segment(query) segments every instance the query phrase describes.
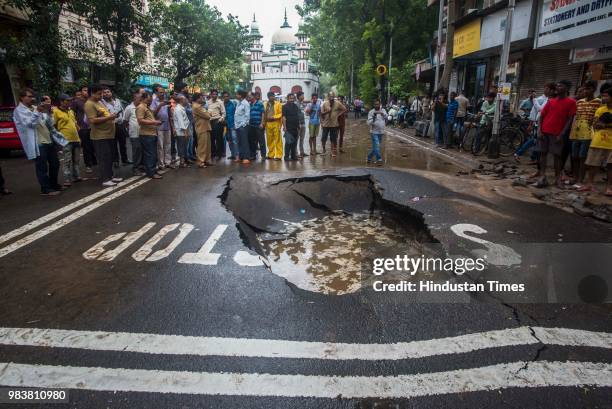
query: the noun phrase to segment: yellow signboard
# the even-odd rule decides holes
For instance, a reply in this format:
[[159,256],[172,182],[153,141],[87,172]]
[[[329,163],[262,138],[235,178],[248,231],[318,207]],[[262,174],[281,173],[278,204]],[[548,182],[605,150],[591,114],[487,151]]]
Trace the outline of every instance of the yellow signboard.
[[477,19],[455,30],[453,41],[453,58],[459,57],[480,50],[480,39],[481,19]]

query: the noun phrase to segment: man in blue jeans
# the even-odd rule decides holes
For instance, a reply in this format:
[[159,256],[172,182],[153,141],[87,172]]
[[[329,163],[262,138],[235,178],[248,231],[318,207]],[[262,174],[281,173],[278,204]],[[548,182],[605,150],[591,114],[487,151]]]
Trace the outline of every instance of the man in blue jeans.
[[252,95],[250,102],[250,110],[249,131],[248,129],[251,154],[251,159],[254,160],[257,158],[257,150],[259,149],[261,161],[265,161],[267,152],[264,128],[262,121],[264,110],[264,106],[261,100],[261,93],[256,91]]
[[[556,83],[547,83],[544,87],[544,94],[532,100],[532,106],[529,117],[530,124],[528,129],[529,137],[515,153],[514,156],[515,161],[519,162],[521,156],[530,148],[535,146],[537,141],[537,125],[540,113],[543,108],[549,99],[555,96]],[[532,162],[529,164],[537,164],[539,153],[535,148],[531,153],[530,157]]]
[[251,156],[250,147],[248,137],[248,126],[250,118],[250,104],[246,100],[247,92],[243,90],[238,90],[236,94],[237,102],[234,119],[234,127],[238,136],[239,158],[243,164],[249,164]]
[[43,100],[38,106],[34,105],[35,98],[33,90],[25,88],[18,93],[20,102],[13,112],[13,119],[22,145],[28,159],[35,163],[35,169],[37,178],[41,187],[41,195],[52,196],[58,195],[63,189],[57,182],[60,165],[54,141],[51,134],[52,121],[49,116],[50,108],[50,100]]
[[369,125],[370,129],[372,144],[372,148],[368,154],[367,159],[367,163],[372,163],[372,157],[376,157],[376,165],[382,165],[382,158],[380,150],[380,145],[386,124],[387,113],[385,109],[381,108],[381,104],[379,100],[374,102],[374,107],[368,112],[367,124]]
[[454,138],[453,127],[455,123],[456,115],[459,106],[455,96],[457,96],[455,92],[450,92],[450,99],[447,106],[446,118],[446,125],[444,129],[444,142],[445,148],[451,148],[454,142]]

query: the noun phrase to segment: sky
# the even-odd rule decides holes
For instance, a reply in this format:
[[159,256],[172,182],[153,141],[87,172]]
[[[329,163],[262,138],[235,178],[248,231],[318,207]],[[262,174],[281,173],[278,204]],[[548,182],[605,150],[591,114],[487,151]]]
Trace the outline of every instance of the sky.
[[302,0],[206,0],[207,4],[217,7],[224,17],[231,14],[237,17],[242,25],[250,25],[253,18],[253,13],[255,13],[258,24],[259,22],[260,32],[263,36],[262,40],[265,52],[270,50],[272,34],[283,24],[284,12],[286,6],[289,23],[297,33],[300,17],[295,9],[295,5],[304,3]]

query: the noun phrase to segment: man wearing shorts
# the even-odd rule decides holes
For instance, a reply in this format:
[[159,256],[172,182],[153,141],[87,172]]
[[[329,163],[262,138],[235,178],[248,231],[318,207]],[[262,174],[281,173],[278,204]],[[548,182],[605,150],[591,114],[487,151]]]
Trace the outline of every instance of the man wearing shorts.
[[570,82],[565,79],[556,84],[557,97],[550,99],[541,112],[538,127],[538,150],[540,153],[539,170],[541,173],[541,178],[533,185],[540,188],[548,185],[546,177],[547,159],[548,153],[552,154],[554,158],[554,165],[556,185],[560,188],[564,188],[561,180],[562,162],[561,158],[563,149],[563,134],[568,131],[576,111],[576,101],[568,96],[568,92],[571,86]]
[[592,136],[594,115],[596,111],[601,105],[601,100],[594,97],[594,93],[597,87],[597,83],[591,80],[586,82],[583,87],[584,98],[577,101],[576,106],[576,114],[570,135],[572,167],[575,179],[575,188],[579,188],[584,181],[585,173],[585,162]]
[[600,166],[607,166],[607,186],[604,194],[607,196],[612,196],[612,100],[611,96],[612,90],[612,83],[609,82],[602,85],[600,89],[600,95],[603,105],[595,111],[593,130],[594,128],[593,136],[585,163],[588,167],[587,176],[587,183],[577,190],[579,191],[598,192],[593,184],[595,176]]

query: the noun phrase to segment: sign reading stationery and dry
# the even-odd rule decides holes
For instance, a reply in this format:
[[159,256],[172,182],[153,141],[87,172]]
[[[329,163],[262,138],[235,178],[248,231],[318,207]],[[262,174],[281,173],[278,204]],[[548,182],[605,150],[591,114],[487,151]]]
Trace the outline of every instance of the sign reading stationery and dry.
[[536,47],[542,47],[609,31],[612,26],[612,0],[544,0],[538,30],[538,34],[536,40]]

